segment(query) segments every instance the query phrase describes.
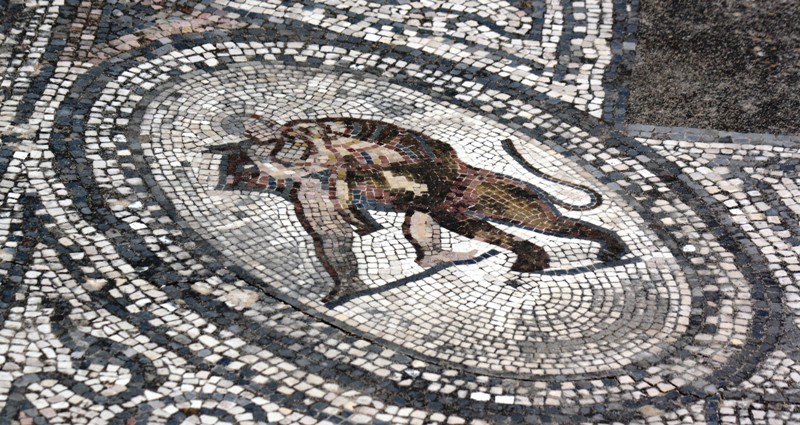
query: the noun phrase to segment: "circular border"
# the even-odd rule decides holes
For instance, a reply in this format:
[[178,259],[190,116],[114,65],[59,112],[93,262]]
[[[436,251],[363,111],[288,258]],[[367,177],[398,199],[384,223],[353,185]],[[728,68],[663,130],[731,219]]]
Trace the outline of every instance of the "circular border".
[[[758,359],[772,348],[780,331],[780,305],[781,289],[772,279],[760,255],[749,253],[740,248],[739,239],[747,238],[738,229],[720,224],[727,215],[724,208],[710,198],[698,197],[695,192],[703,193],[699,187],[679,179],[667,182],[676,194],[700,216],[719,240],[723,247],[734,253],[739,263],[754,266],[755,270],[744,269],[748,281],[753,285],[754,315],[750,334],[743,351],[732,358],[725,366],[714,371],[708,380],[719,385],[739,382],[752,372]],[[651,159],[643,165],[657,176],[680,175],[678,167],[635,140],[616,133],[592,117],[531,90],[524,90],[496,76],[486,75],[492,87],[506,93],[513,92],[515,98],[534,104],[552,114],[562,117],[567,122],[605,139],[608,146],[616,147],[623,154],[635,159],[640,154]],[[165,47],[158,41],[148,47],[121,55],[83,76],[74,84],[70,98],[62,104],[56,114],[56,125],[51,140],[53,152],[76,155],[76,161],[81,161],[79,136],[83,127],[82,119],[92,102],[80,93],[94,78],[107,79],[104,72],[111,74],[122,72],[124,61],[135,61],[138,55],[147,55]],[[75,196],[76,204],[86,219],[97,224],[101,231],[109,231],[109,224],[117,221],[105,204],[101,194],[89,173],[77,171],[77,166],[65,157],[56,161],[56,171]],[[681,400],[684,394],[694,400],[703,397],[707,390],[683,388],[664,397],[660,407],[676,408],[689,400]],[[215,40],[194,34],[190,36],[179,36],[171,38],[174,48],[200,44]],[[234,33],[234,39],[253,39],[261,41],[269,40],[269,30],[249,30]],[[180,286],[183,279],[177,276],[167,277],[170,273],[157,265],[145,275],[162,277]],[[405,76],[397,83],[413,88],[431,88],[425,82]],[[580,148],[561,146],[568,152],[580,157]],[[481,105],[476,102],[459,106],[478,111]],[[134,264],[142,264],[141,259],[120,253]],[[644,398],[625,408],[644,405],[648,398]],[[109,236],[111,240],[122,241],[129,235]],[[517,408],[500,407],[500,411],[512,414]],[[591,170],[591,166],[578,158],[579,164]],[[662,237],[667,229],[654,229]],[[517,123],[496,119],[513,127]],[[382,70],[372,68],[370,73],[380,74]],[[669,247],[674,253],[678,248],[677,244]],[[358,49],[358,44],[354,42],[350,47]],[[375,53],[375,43],[369,51]],[[601,180],[607,185],[611,179]],[[387,54],[391,56],[392,49],[387,49]],[[209,264],[220,265],[212,260]]]

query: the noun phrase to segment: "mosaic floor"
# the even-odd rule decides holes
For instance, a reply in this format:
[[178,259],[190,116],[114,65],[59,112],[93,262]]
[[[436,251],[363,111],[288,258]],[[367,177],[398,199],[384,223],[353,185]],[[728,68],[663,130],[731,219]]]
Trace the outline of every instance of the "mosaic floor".
[[635,60],[638,1],[340,0],[295,1],[269,0],[0,0],[0,193],[0,424],[358,424],[687,423],[800,424],[800,137],[625,123],[629,76]]

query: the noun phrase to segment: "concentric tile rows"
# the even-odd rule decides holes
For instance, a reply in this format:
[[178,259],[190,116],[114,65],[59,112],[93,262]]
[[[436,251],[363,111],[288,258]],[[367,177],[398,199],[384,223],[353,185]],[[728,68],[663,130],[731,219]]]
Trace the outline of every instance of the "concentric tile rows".
[[3,266],[0,270],[0,423],[491,423],[588,422],[659,423],[793,421],[800,374],[797,370],[797,148],[730,140],[699,142],[620,132],[617,125],[625,103],[618,67],[629,65],[626,25],[635,26],[635,5],[607,2],[237,2],[203,1],[100,3],[8,3],[2,38],[3,107],[0,111]]

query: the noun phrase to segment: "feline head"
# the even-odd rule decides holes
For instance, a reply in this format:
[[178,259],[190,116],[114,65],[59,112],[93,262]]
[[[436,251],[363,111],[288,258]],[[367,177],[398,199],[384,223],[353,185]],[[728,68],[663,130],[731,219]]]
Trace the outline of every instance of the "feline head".
[[238,139],[238,142],[232,142],[209,146],[206,152],[221,156],[219,189],[228,189],[236,187],[252,187],[258,185],[259,171],[258,162],[268,162],[273,151],[282,143],[278,125],[257,115],[229,115],[221,121],[222,129],[227,133],[228,139]]

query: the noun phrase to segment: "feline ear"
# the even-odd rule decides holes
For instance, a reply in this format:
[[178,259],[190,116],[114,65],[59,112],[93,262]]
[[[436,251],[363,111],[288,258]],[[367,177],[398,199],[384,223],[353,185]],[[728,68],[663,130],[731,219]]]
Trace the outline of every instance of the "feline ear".
[[266,116],[259,112],[255,112],[249,115],[250,118],[261,121],[265,123],[270,126],[277,127],[279,127],[279,124],[268,116]]
[[228,143],[226,144],[216,145],[207,147],[205,152],[207,153],[224,154],[228,154],[241,151],[241,144]]
[[262,118],[250,117],[243,121],[244,130],[243,135],[255,145],[264,145],[273,144],[281,138],[281,129],[275,122]]

